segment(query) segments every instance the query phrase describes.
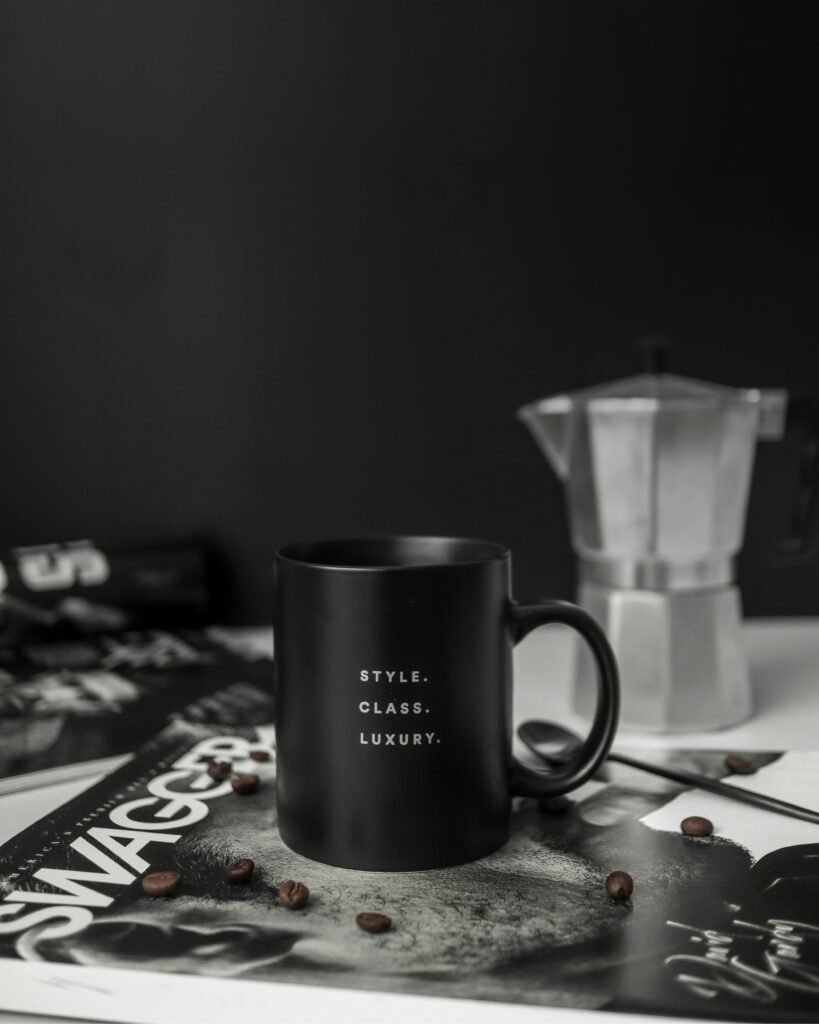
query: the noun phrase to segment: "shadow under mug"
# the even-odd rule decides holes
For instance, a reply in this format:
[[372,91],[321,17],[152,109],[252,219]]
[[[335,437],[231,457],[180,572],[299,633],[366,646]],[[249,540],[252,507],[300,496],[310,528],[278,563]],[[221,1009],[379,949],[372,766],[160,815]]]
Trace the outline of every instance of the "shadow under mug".
[[[505,547],[485,541],[457,538],[394,536],[295,544],[282,548],[276,555],[274,607],[278,822],[282,840],[294,851],[323,863],[364,870],[412,870],[442,867],[470,861],[496,850],[508,839],[511,796],[554,797],[586,782],[605,758],[616,730],[619,702],[617,666],[601,628],[579,607],[559,600],[519,606],[511,599],[511,557]],[[598,668],[598,701],[590,732],[574,760],[554,771],[539,771],[519,763],[512,755],[512,653],[514,645],[539,625],[558,622],[576,629],[589,645]]]

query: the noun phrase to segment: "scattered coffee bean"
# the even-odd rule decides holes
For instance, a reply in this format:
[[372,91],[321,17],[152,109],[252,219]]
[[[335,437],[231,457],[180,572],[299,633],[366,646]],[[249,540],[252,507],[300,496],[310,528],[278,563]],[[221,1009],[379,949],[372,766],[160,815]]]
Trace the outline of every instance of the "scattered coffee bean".
[[249,882],[253,874],[254,868],[254,861],[247,858],[243,858],[229,865],[227,871],[230,882],[237,883],[242,883]]
[[254,774],[250,774],[240,776],[232,780],[231,784],[234,791],[240,795],[246,795],[256,791],[259,784],[259,777]]
[[691,816],[682,820],[680,826],[683,833],[690,836],[701,837],[710,836],[713,831],[713,824],[709,819],[698,816]]
[[165,897],[174,895],[178,889],[181,881],[181,875],[173,871],[160,871],[146,875],[142,880],[142,886],[145,893],[150,896],[155,897]]
[[309,889],[303,883],[291,880],[287,880],[279,887],[278,892],[280,902],[285,906],[291,909],[296,910],[303,908],[309,900]]
[[392,922],[391,918],[384,914],[369,912],[362,912],[357,915],[355,920],[358,927],[367,932],[375,934],[383,933],[390,929]]
[[750,761],[740,755],[731,754],[725,757],[725,765],[733,774],[751,774],[755,772],[755,767]]
[[257,762],[266,762],[270,760],[270,751],[263,749],[259,750],[254,750],[250,752],[250,758]]
[[606,880],[606,889],[609,895],[615,899],[620,900],[626,900],[630,898],[633,892],[634,886],[632,877],[626,872],[617,870],[610,873]]
[[230,775],[232,768],[231,761],[213,760],[208,767],[207,772],[210,777],[216,780],[221,781],[225,779]]

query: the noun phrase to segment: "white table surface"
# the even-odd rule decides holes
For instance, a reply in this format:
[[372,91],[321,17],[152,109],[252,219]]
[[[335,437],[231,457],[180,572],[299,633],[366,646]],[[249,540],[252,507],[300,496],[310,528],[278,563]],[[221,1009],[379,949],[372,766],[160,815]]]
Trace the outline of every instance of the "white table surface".
[[[656,748],[665,746],[738,750],[819,749],[819,619],[749,621],[744,628],[756,710],[750,720],[723,731],[662,735],[632,733],[621,730],[617,745]],[[256,996],[247,989],[240,1008],[220,1005],[218,992],[211,993],[207,1019],[254,1021],[381,1021],[388,1016],[392,1024],[411,1021],[482,1024],[492,1022],[540,1021],[550,1024],[566,1021],[584,1024],[606,1020],[600,1013],[548,1008],[319,989],[261,983]],[[534,717],[553,719],[582,731],[583,723],[571,711],[571,680],[574,644],[568,629],[550,625],[533,633],[515,650],[515,722]],[[0,797],[0,843],[98,780],[93,776]],[[172,990],[167,993],[168,1022],[204,1020],[205,995],[200,1009],[175,1002]],[[76,1020],[100,1020],[79,996],[65,994],[60,1005],[74,1009]],[[31,1024],[53,1024],[66,1018],[0,1013],[0,1024],[21,1020]],[[267,630],[240,631],[263,649],[272,649],[272,637]],[[119,983],[125,1000],[128,987],[140,983],[139,973],[122,971]],[[617,1024],[647,1021],[646,1017],[617,1014]],[[0,999],[4,987],[0,968]],[[65,992],[70,993],[72,986],[66,979]],[[203,993],[209,988],[204,978]]]

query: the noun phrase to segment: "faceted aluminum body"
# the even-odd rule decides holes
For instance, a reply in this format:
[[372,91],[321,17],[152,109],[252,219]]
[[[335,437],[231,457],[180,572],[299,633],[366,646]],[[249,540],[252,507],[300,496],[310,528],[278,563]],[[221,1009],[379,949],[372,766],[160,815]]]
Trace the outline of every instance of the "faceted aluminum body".
[[[604,625],[621,664],[624,725],[666,731],[720,727],[742,719],[750,713],[750,693],[739,631],[741,617],[738,592],[733,587],[733,558],[741,547],[756,441],[782,437],[787,398],[784,392],[728,388],[667,374],[645,374],[567,395],[554,396],[521,408],[519,415],[566,486],[573,547],[580,559],[581,603]],[[579,698],[582,705],[583,657],[578,662]]]
[[720,583],[731,580],[730,561],[741,545],[756,439],[781,437],[786,403],[785,392],[730,389],[673,376],[645,374],[574,394],[547,399],[524,407],[519,414],[560,477],[566,481],[573,547],[601,583],[666,589],[687,588],[712,582],[709,573],[721,574]]
[[[692,591],[663,592],[637,589],[611,588],[581,583],[579,602],[602,625],[617,655],[624,690],[623,713],[630,728],[650,731],[673,732],[699,731],[727,727],[748,718],[752,712],[751,689],[741,630],[741,603],[738,589],[734,586]],[[593,712],[596,689],[593,664],[582,646],[577,646],[575,668],[575,705],[585,715]]]

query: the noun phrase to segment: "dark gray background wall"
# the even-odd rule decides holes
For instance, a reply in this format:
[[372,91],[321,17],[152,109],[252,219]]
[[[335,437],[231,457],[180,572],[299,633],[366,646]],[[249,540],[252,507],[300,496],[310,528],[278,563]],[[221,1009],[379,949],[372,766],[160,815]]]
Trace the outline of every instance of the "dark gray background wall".
[[[277,544],[314,535],[400,531],[485,534],[514,546],[519,593],[571,595],[573,583],[561,489],[513,414],[523,401],[637,371],[636,337],[659,330],[675,339],[674,370],[727,383],[784,386],[819,399],[816,345],[816,72],[810,6],[636,2],[399,3],[369,2],[62,2],[7,0],[0,8],[0,460],[3,482],[0,546],[87,536],[112,544],[197,535],[220,547],[231,570],[229,617],[238,622],[268,618],[269,564]],[[800,448],[796,441],[760,449],[742,575],[750,613],[819,613],[816,560],[787,570],[770,566],[770,543],[788,525]]]

